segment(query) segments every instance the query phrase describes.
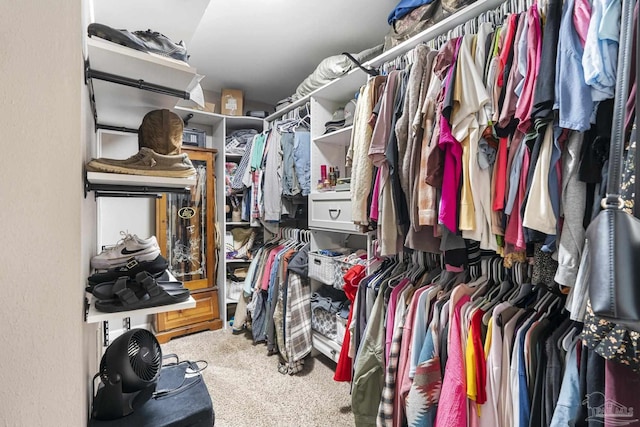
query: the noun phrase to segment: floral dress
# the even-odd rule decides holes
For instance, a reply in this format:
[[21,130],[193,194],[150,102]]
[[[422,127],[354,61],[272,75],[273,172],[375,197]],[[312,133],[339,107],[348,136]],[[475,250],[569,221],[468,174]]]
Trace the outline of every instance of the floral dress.
[[[587,308],[582,336],[584,345],[593,350],[607,360],[615,361],[628,366],[636,372],[640,372],[640,332],[635,331],[595,316],[589,302]],[[634,123],[626,155],[621,187],[621,195],[625,202],[625,209],[629,214],[633,214],[634,207],[635,185],[636,127]]]

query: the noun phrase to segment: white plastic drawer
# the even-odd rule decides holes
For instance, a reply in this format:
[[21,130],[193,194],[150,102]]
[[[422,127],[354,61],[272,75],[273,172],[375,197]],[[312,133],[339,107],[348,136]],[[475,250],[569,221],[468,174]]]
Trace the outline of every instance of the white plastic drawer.
[[317,228],[340,231],[357,232],[359,231],[353,222],[351,212],[352,206],[349,192],[338,192],[336,193],[326,193],[312,194],[310,198],[310,206],[309,210],[310,214],[309,223],[310,228]]

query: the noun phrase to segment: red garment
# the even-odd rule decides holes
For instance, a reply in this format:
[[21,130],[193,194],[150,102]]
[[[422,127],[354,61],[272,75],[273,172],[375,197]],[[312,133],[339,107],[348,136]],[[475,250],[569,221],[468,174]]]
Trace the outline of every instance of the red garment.
[[492,209],[495,211],[500,211],[504,209],[505,203],[505,195],[507,179],[508,141],[507,138],[501,137],[499,140],[497,155],[495,163],[495,178],[493,182],[493,188],[494,186]]
[[506,33],[502,39],[503,41],[499,55],[497,85],[502,88],[505,84],[504,79],[504,69],[507,63],[508,57],[513,45],[517,28],[518,18],[518,14],[512,14],[508,17]]
[[366,273],[365,267],[361,265],[355,265],[348,270],[344,276],[345,283],[343,289],[344,293],[351,302],[351,305],[343,341],[334,377],[334,381],[346,382],[350,382],[352,378],[352,360],[348,355],[350,343],[350,338],[349,327],[351,323],[355,299],[360,281],[365,277]]

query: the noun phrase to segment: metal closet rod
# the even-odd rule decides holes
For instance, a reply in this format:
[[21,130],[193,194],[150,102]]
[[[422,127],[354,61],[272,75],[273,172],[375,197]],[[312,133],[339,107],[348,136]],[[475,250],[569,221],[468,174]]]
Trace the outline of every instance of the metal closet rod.
[[191,95],[188,92],[146,82],[141,79],[137,80],[112,74],[100,71],[93,70],[90,68],[87,69],[87,78],[92,79],[96,79],[127,86],[162,94],[189,100]]

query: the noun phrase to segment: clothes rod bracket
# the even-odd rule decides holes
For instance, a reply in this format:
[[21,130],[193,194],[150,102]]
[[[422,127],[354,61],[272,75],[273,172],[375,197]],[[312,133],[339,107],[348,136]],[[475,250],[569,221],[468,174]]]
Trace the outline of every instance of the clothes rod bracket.
[[142,79],[133,79],[87,68],[86,69],[86,79],[96,79],[131,87],[170,96],[181,98],[186,100],[190,100],[190,96],[189,92],[154,84],[147,82]]

